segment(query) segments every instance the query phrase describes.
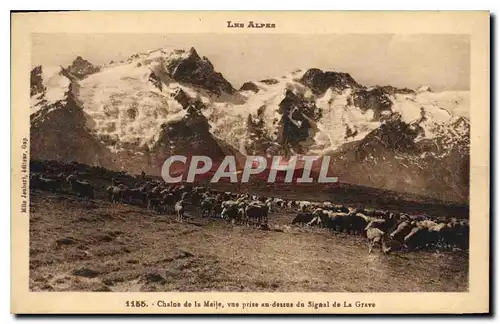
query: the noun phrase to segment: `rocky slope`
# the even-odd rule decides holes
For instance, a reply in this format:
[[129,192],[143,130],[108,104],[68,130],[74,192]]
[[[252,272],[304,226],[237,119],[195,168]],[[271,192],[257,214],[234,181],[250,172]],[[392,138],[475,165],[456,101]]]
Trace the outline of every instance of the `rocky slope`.
[[166,157],[177,154],[190,155],[208,155],[217,161],[229,154],[238,156],[238,162],[245,155],[331,155],[330,170],[340,181],[375,187],[422,194],[442,199],[463,202],[468,199],[469,123],[469,92],[448,92],[434,93],[428,86],[414,90],[383,86],[367,87],[360,84],[347,73],[315,69],[299,70],[278,78],[246,82],[238,91],[217,71],[210,61],[192,49],[187,50],[161,49],[132,55],[127,60],[96,66],[79,56],[69,67],[36,67],[31,72],[31,149],[33,158],[79,162],[137,173],[142,170],[152,174],[159,174],[161,166]]

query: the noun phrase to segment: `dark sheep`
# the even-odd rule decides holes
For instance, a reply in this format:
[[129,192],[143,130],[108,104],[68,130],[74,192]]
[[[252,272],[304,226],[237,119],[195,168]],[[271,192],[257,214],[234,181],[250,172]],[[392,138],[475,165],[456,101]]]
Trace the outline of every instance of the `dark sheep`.
[[227,220],[227,222],[233,224],[241,222],[241,220],[240,213],[238,208],[234,206],[228,208],[224,208],[222,212],[221,211],[221,216],[222,218]]
[[343,232],[343,231],[348,229],[349,227],[348,223],[349,223],[346,217],[348,217],[348,214],[337,212],[338,213],[330,212],[325,220],[325,225],[328,229]]
[[173,193],[165,193],[162,198],[161,204],[162,206],[163,211],[167,213],[172,212],[176,209],[175,208],[176,199]]
[[140,202],[141,205],[145,207],[147,206],[147,194],[144,186],[132,189],[128,189],[124,191],[124,195],[126,198],[129,204],[131,204],[136,201]]
[[404,243],[409,250],[411,250],[422,249],[426,247],[430,241],[430,237],[428,228],[424,226],[419,226],[412,228],[412,229],[408,235],[404,237]]
[[347,231],[348,233],[355,234],[364,235],[365,233],[365,229],[367,225],[367,221],[366,221],[365,217],[362,216],[357,214],[350,214],[350,215],[344,217],[344,227]]
[[267,208],[263,206],[251,204],[246,207],[245,212],[245,219],[247,226],[251,223],[260,225],[262,222],[267,223]]
[[93,199],[95,190],[94,186],[88,182],[84,181],[78,180],[76,175],[71,175],[69,176],[68,176],[67,180],[70,184],[70,189],[76,193],[80,197],[84,198]]
[[298,213],[292,221],[291,223],[292,225],[297,224],[306,224],[312,221],[314,217],[312,213]]
[[162,201],[161,198],[152,196],[154,197],[152,197],[148,198],[147,205],[147,209],[155,211],[157,213],[161,213],[163,209],[162,205]]

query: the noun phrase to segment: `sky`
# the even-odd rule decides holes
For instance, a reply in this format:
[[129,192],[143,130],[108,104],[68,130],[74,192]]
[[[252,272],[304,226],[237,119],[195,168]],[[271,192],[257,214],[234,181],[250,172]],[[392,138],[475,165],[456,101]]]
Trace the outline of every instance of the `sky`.
[[365,86],[384,85],[413,88],[423,85],[428,85],[436,91],[449,90],[470,90],[470,39],[468,35],[450,34],[415,34],[409,35],[369,34],[332,34],[310,35],[288,34],[114,34],[85,34],[32,34],[32,67],[39,65],[69,65],[77,56],[81,56],[94,64],[99,64],[126,59],[133,54],[160,48],[188,49],[193,46],[201,56],[206,56],[214,66],[235,88],[239,88],[243,82],[282,76],[298,69],[318,68],[324,70],[350,73],[354,79]]

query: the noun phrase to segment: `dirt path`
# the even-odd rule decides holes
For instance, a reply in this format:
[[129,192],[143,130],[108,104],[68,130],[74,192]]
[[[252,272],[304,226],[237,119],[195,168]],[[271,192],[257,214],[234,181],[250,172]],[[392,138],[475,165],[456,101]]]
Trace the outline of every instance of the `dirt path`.
[[270,219],[272,231],[228,225],[219,220],[200,219],[195,211],[188,210],[189,220],[184,223],[176,223],[171,216],[157,216],[137,207],[126,205],[114,205],[104,201],[84,201],[71,196],[31,192],[30,245],[30,288],[35,291],[326,291],[336,292],[403,291],[467,291],[468,273],[467,255],[462,253],[402,252],[386,255],[376,252],[368,255],[365,239],[340,233],[331,233],[325,230],[292,228],[287,225],[294,215],[273,213]]

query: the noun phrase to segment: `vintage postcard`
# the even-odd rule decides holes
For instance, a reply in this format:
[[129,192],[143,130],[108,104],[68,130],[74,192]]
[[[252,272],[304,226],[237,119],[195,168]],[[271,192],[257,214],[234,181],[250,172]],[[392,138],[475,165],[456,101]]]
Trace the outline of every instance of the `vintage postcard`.
[[12,13],[12,282],[11,309],[12,313],[341,314],[489,313],[489,141],[490,106],[489,59],[489,11],[442,12],[90,12]]

